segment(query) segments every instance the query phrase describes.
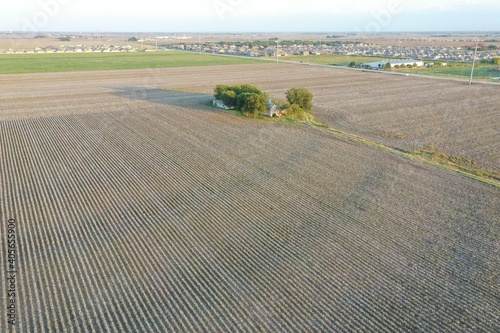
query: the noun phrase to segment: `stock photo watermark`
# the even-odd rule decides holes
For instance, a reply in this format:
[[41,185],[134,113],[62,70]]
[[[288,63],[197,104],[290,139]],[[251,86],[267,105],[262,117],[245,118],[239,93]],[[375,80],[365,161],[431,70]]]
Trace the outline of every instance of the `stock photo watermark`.
[[13,219],[9,219],[7,222],[7,248],[8,248],[6,257],[7,269],[7,321],[10,326],[15,326],[16,322],[17,296],[17,282],[18,278],[17,265],[17,249],[16,226],[16,221]]
[[402,13],[403,11],[403,6],[400,0],[390,0],[386,3],[385,7],[377,10],[372,10],[371,13],[372,20],[368,21],[363,27],[357,27],[356,30],[357,32],[370,33],[376,33],[380,32],[391,25],[393,20],[393,17]]
[[228,12],[232,12],[236,9],[243,4],[244,0],[217,0],[213,2],[213,6],[220,20],[224,20]]
[[73,0],[40,0],[38,3],[39,9],[32,14],[27,17],[23,17],[21,20],[22,22],[22,26],[21,30],[24,32],[28,32],[30,31],[34,33],[38,32],[47,26],[53,18],[54,18],[60,13],[62,6],[69,4]]

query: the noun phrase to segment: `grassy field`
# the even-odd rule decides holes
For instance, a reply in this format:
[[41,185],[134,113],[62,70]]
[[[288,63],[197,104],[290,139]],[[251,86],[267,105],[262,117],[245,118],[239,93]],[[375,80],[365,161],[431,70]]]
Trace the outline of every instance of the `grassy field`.
[[0,55],[0,74],[12,74],[54,72],[85,71],[134,69],[161,68],[218,65],[246,64],[257,63],[259,60],[224,57],[219,57],[208,55],[201,55],[193,53],[175,52],[161,52],[113,53],[107,53],[37,54]]
[[[407,73],[450,77],[455,78],[468,79],[470,76],[472,64],[470,63],[448,63],[449,65],[445,67],[436,66],[429,68],[408,68],[395,70],[397,71]],[[494,65],[476,64],[474,71],[474,79],[489,79],[493,77],[500,77],[500,71],[494,71],[494,69],[498,68],[498,65]]]
[[[348,66],[351,62],[355,62],[357,64],[387,60],[388,58],[357,56],[330,54],[315,56],[295,56],[285,57],[281,58],[284,60],[308,63],[341,66]],[[455,78],[468,79],[471,71],[471,63],[448,62],[449,66],[443,67],[436,66],[429,68],[418,68],[392,69],[393,72],[398,72],[414,74],[419,74]],[[492,71],[492,69],[498,68],[498,65],[487,65],[478,63],[475,68],[474,78],[482,80],[500,76],[500,71]]]
[[[429,125],[438,132],[440,124],[451,139],[469,134],[483,117],[487,118],[476,131],[497,131],[499,118],[473,113],[465,120],[450,110],[447,123],[420,115],[418,108],[397,111],[402,93],[414,91],[411,103],[419,103],[423,88],[444,93],[433,97],[436,110],[444,107],[435,102],[449,94],[462,95],[465,89],[458,84],[424,79],[382,76],[348,70],[267,64],[123,71],[37,74],[0,77],[0,211],[2,221],[17,220],[18,260],[17,330],[21,332],[128,332],[498,332],[498,256],[500,189],[431,166],[363,145],[306,125],[248,119],[212,108],[206,103],[215,84],[253,83],[277,98],[298,81],[317,95],[318,116],[330,113],[335,120],[350,117],[339,110],[350,109],[362,130],[410,117],[425,131]],[[7,227],[0,228],[0,248],[7,249]],[[480,101],[491,99],[491,91],[473,90]],[[362,122],[363,116],[373,117],[376,109],[381,123]],[[7,320],[0,320],[0,332],[8,331]],[[0,297],[0,307],[7,309],[7,297]],[[497,103],[482,108],[491,113]],[[421,108],[431,108],[431,100]]]

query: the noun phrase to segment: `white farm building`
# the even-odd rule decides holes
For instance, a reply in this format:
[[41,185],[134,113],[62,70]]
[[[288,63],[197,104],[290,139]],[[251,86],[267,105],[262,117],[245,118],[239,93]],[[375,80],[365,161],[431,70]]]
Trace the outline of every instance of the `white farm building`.
[[407,66],[413,66],[415,63],[417,67],[424,67],[424,62],[420,60],[410,59],[398,60],[400,59],[395,59],[391,60],[386,60],[377,62],[365,63],[360,66],[361,68],[378,70],[379,69],[384,69],[387,64],[389,63],[392,69],[396,66],[400,67],[402,66],[406,67]]

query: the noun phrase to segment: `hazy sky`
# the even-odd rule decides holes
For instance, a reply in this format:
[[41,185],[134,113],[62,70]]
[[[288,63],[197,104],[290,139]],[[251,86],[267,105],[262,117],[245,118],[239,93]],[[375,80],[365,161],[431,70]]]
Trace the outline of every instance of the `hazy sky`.
[[439,30],[456,31],[500,31],[500,0],[359,0],[351,1],[323,0],[281,1],[259,0],[198,0],[176,1],[140,0],[23,0],[17,1],[3,0],[0,6],[0,31],[7,31],[11,29],[15,31],[88,31],[161,32],[262,32],[288,32],[295,31],[306,32],[367,31],[371,32],[398,31],[435,31]]

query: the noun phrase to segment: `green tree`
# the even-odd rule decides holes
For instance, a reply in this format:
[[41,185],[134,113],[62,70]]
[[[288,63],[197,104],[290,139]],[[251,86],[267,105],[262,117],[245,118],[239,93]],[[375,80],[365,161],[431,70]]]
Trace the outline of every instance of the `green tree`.
[[357,64],[353,61],[349,63],[348,67],[355,67],[356,65]]
[[229,89],[229,86],[225,85],[216,85],[216,87],[214,89],[214,97],[219,100],[221,99],[221,94],[225,91]]
[[242,111],[246,114],[252,114],[255,118],[260,113],[258,112],[263,112],[267,111],[268,106],[266,101],[266,97],[262,95],[256,94],[252,94],[246,98],[244,103],[242,107]]
[[236,107],[238,110],[242,110],[243,107],[245,103],[247,98],[252,95],[254,95],[251,93],[242,93],[238,95],[237,94]]
[[240,94],[242,89],[240,85],[232,85],[234,86],[229,86],[228,85],[227,90],[231,90],[235,92],[236,95],[239,95]]
[[289,89],[286,93],[286,98],[290,104],[296,104],[306,111],[306,112],[310,112],[312,109],[313,104],[312,106],[313,95],[308,89],[301,87],[297,88],[293,88]]
[[498,65],[500,65],[500,58],[494,58],[493,60],[493,64]]
[[287,100],[283,100],[277,99],[272,101],[275,106],[276,106],[279,111],[283,111],[287,110],[290,106],[290,104]]
[[236,107],[237,96],[235,92],[231,90],[224,90],[220,95],[220,100],[227,106],[232,108]]
[[261,90],[254,86],[249,84],[241,84],[243,85],[239,86],[239,92],[236,94],[245,93],[252,93],[262,95],[266,95]]
[[389,62],[385,64],[384,69],[391,69],[392,67],[390,62]]
[[291,104],[286,111],[287,115],[295,116],[300,115],[305,113],[305,111],[300,105],[296,104]]

